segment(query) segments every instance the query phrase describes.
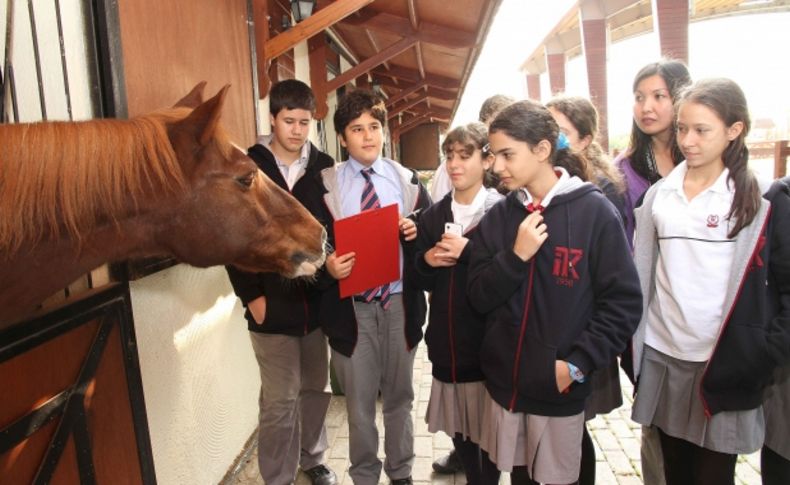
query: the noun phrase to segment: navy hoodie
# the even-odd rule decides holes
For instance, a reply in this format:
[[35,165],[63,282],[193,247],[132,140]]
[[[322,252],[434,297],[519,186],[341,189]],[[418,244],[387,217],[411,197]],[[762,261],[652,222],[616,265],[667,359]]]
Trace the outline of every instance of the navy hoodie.
[[415,262],[417,282],[422,289],[431,292],[429,322],[425,335],[429,358],[432,364],[432,375],[441,382],[470,382],[483,380],[479,359],[479,351],[485,326],[485,315],[472,309],[467,294],[467,280],[469,259],[474,244],[471,238],[483,213],[503,197],[493,189],[489,189],[484,203],[463,235],[469,239],[455,266],[432,268],[424,259],[425,253],[441,240],[446,222],[453,222],[452,203],[452,191],[420,215]]
[[606,367],[625,347],[640,320],[642,309],[642,297],[638,277],[618,214],[596,186],[573,177],[563,182],[543,213],[549,237],[530,260],[523,262],[512,250],[518,227],[528,214],[521,191],[514,191],[485,214],[473,238],[474,243],[469,272],[469,298],[476,309],[487,314],[486,330],[481,350],[481,364],[488,392],[496,402],[509,411],[548,416],[569,416],[581,413],[591,389],[588,378],[584,383],[573,383],[565,393],[559,393],[556,385],[555,360],[563,360],[573,363],[586,375]]

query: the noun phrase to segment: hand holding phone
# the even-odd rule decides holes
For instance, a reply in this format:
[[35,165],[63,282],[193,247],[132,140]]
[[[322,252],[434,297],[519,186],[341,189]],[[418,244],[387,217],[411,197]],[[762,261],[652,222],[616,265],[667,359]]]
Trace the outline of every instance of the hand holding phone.
[[463,235],[463,227],[461,224],[452,222],[445,222],[445,233],[449,233],[462,237]]

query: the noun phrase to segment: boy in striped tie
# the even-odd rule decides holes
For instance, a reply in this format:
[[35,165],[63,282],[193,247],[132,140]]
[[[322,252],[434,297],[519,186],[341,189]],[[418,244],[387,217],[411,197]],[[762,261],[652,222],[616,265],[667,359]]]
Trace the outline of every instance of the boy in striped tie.
[[[333,254],[328,257],[326,267],[331,278],[326,278],[321,303],[322,324],[329,339],[334,367],[346,397],[349,426],[350,475],[355,485],[378,485],[382,464],[378,457],[378,432],[375,424],[377,396],[380,390],[383,402],[385,460],[382,468],[394,485],[411,485],[411,471],[414,459],[411,411],[413,402],[412,371],[416,345],[421,340],[426,311],[425,295],[411,280],[417,227],[412,219],[402,216],[399,221],[401,250],[399,279],[346,298],[340,298],[337,280],[348,277],[353,270],[355,253]],[[331,221],[355,215],[363,211],[397,204],[400,214],[414,213],[430,205],[430,198],[414,172],[394,161],[381,156],[387,111],[382,100],[371,91],[355,90],[340,98],[334,121],[341,145],[348,150],[349,160],[322,171],[330,242],[335,241]]]

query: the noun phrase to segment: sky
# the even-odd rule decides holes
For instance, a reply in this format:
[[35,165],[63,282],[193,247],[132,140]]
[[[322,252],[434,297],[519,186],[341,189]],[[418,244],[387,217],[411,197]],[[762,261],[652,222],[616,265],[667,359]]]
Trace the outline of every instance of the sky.
[[[728,77],[736,81],[745,92],[753,119],[770,117],[787,138],[790,121],[790,64],[785,53],[790,41],[790,13],[744,15],[694,23],[689,28],[689,65],[693,80],[708,77]],[[477,120],[480,105],[488,96],[499,93],[519,98],[526,98],[526,74],[518,69],[561,18],[576,2],[572,0],[556,0],[551,2],[518,0],[503,0],[464,93],[452,126]],[[633,97],[631,90],[634,75],[642,66],[660,57],[658,34],[650,33],[610,45],[608,56],[610,137],[625,136],[630,132]],[[566,90],[568,94],[588,96],[585,62],[581,56],[568,61],[566,68]],[[542,98],[544,102],[550,98],[548,77],[545,73],[541,78]],[[756,129],[752,135],[760,137]]]

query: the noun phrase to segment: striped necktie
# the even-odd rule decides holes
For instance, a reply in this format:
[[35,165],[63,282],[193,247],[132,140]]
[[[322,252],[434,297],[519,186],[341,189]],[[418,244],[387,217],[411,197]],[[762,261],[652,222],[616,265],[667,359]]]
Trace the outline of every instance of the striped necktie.
[[[374,172],[372,167],[360,170],[365,182],[361,197],[360,207],[361,212],[382,207],[372,182],[371,177]],[[366,302],[370,303],[376,295],[380,293],[381,299],[381,304],[384,309],[389,308],[390,298],[390,287],[389,283],[385,283],[384,285],[372,288],[363,292],[362,295]]]

